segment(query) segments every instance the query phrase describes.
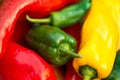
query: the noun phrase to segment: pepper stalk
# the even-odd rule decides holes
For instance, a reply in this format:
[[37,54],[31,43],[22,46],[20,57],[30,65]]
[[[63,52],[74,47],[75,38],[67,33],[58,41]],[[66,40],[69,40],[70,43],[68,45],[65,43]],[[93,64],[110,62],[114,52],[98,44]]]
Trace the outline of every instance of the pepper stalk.
[[71,5],[59,11],[53,12],[52,12],[48,18],[41,19],[37,19],[31,18],[27,15],[26,14],[26,18],[29,22],[38,23],[45,23],[49,24],[53,26],[56,26],[61,28],[72,25],[79,21],[83,19],[84,15],[85,16],[89,9],[91,5],[91,0],[82,0],[81,2]]

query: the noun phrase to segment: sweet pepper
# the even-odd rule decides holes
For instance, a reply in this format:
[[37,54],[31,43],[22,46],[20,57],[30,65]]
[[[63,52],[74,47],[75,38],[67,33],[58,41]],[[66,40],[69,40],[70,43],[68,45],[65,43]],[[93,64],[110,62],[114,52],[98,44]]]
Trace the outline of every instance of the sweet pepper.
[[56,27],[52,27],[49,25],[42,25],[40,26],[35,26],[31,29],[28,32],[25,37],[26,37],[26,40],[32,48],[33,49],[41,55],[44,59],[50,63],[56,65],[60,65],[58,66],[66,64],[69,60],[75,57],[80,57],[82,56],[75,53],[76,51],[76,40],[71,36],[60,29]]
[[[20,15],[24,14],[28,14],[33,17],[43,17],[48,16],[48,14],[52,11],[58,10],[65,6],[66,4],[67,6],[68,1],[64,0],[18,0],[20,1],[12,0],[2,0],[2,3],[0,5],[0,33],[1,31],[0,38],[0,56],[2,56],[6,48],[7,44],[7,43],[9,40],[14,30],[16,22],[20,16]],[[42,15],[39,15],[40,14]]]
[[113,4],[114,2],[119,3],[119,0],[92,0],[92,3],[91,8],[88,14],[82,28],[81,37],[81,42],[80,47],[78,53],[78,54],[82,54],[83,58],[75,58],[73,62],[73,66],[77,73],[81,75],[83,78],[83,80],[90,80],[94,78],[105,78],[111,73],[115,59],[118,43],[119,38],[117,37],[119,36],[118,27],[115,20],[114,19],[112,15],[113,15],[111,11],[115,6],[117,10],[118,8],[118,6],[116,6]]
[[116,56],[116,57],[112,71],[109,76],[101,80],[120,80],[120,64],[119,66],[120,62],[120,50],[118,50]]
[[[118,27],[119,33],[119,40],[117,50],[117,52],[120,48],[120,0],[115,0],[113,1],[111,0],[108,2],[112,4],[112,5],[109,4],[109,6],[106,2],[106,6],[107,4],[110,9],[111,13],[111,14]],[[111,7],[112,7],[112,8],[111,9]]]
[[57,80],[56,77],[56,76],[51,66],[42,58],[36,53],[32,50],[30,50],[14,42],[9,42],[9,43],[6,50],[4,55],[3,56],[0,60],[0,80]]
[[89,0],[83,0],[77,3],[64,8],[62,10],[58,11],[56,11],[52,12],[48,18],[38,19],[30,18],[28,15],[26,16],[27,20],[31,21],[29,22],[38,23],[46,23],[51,25],[54,26],[61,27],[59,28],[67,27],[74,24],[82,19],[85,15],[89,9],[90,7],[91,1]]

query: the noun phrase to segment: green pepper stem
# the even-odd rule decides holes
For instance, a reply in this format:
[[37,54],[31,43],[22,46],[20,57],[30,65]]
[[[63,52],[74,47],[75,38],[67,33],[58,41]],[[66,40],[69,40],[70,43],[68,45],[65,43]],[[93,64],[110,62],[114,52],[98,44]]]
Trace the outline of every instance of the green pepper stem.
[[88,76],[84,76],[83,79],[84,80],[93,80]]
[[82,56],[72,51],[63,49],[59,49],[60,51],[67,54],[68,55],[73,56],[71,57],[81,58]]
[[[62,52],[61,55],[70,55],[71,57],[75,57],[78,58],[83,57],[81,55],[76,53],[72,51],[69,44],[65,43],[64,43],[60,45],[58,49]],[[64,54],[64,53],[65,53],[66,54]]]
[[29,17],[29,15],[26,15],[26,19],[30,22],[35,23],[50,23],[50,18],[39,19],[35,18],[37,19]]
[[87,65],[83,65],[85,66],[80,66],[79,69],[79,73],[83,76],[83,80],[91,80],[97,77],[98,75],[96,69],[93,68]]

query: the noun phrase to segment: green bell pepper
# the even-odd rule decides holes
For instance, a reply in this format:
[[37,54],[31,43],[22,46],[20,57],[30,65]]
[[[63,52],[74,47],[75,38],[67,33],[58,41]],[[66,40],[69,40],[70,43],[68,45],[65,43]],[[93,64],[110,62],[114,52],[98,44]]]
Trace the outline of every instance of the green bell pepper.
[[49,18],[41,19],[35,19],[31,18],[27,15],[26,17],[28,21],[36,23],[47,23],[53,26],[56,26],[61,28],[74,24],[80,20],[84,17],[86,13],[89,9],[91,5],[91,0],[82,0],[81,2],[74,4],[63,9],[59,11],[53,12],[50,14]]
[[60,66],[60,65],[64,65],[65,64],[71,59],[74,57],[81,57],[81,56],[75,53],[76,49],[76,41],[73,37],[66,33],[62,30],[61,29],[56,27],[52,27],[49,25],[44,25],[40,26],[34,27],[29,31],[28,32],[26,36],[26,39],[27,41],[33,49],[37,52],[47,61],[52,64]]
[[112,72],[111,73],[107,78],[101,80],[120,80],[120,50],[117,51],[117,52],[115,61]]

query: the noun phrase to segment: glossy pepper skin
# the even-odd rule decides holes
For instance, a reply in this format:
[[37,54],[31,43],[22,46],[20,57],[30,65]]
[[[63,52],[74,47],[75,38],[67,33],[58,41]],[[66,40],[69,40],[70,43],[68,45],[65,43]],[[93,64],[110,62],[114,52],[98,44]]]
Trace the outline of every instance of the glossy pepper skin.
[[120,62],[120,50],[118,50],[116,56],[116,57],[113,68],[111,74],[106,78],[101,80],[120,80],[120,64],[119,66]]
[[63,9],[59,11],[53,12],[50,14],[49,18],[41,19],[36,19],[30,18],[27,14],[26,18],[31,22],[33,22],[36,23],[34,22],[39,23],[48,23],[53,26],[56,26],[61,28],[69,26],[74,24],[82,19],[85,15],[88,10],[89,10],[90,6],[90,0],[83,0],[77,3],[64,8]]
[[[112,16],[111,17],[110,9],[112,8],[108,8],[108,5],[112,5],[112,0],[110,2],[107,0],[92,0],[92,5],[88,15],[83,25],[82,31],[81,34],[81,42],[80,46],[79,51],[78,53],[85,57],[81,58],[75,58],[73,62],[73,66],[77,73],[78,73],[82,76],[84,80],[91,80],[93,78],[97,77],[101,79],[101,78],[105,78],[109,75],[112,70],[115,59],[117,47],[118,41],[118,29],[116,24]],[[102,3],[102,7],[101,5]],[[108,59],[109,58],[111,59]]]
[[[62,8],[66,5],[68,5],[69,1],[67,0],[18,0],[20,1],[12,0],[2,0],[2,3],[0,5],[0,33],[1,31],[0,38],[0,57],[2,56],[7,46],[7,43],[12,35],[13,32],[15,27],[16,21],[19,19],[20,15],[24,14],[28,14],[33,17],[43,17],[48,16],[49,13],[53,11],[58,10]],[[23,19],[25,20],[24,16]],[[40,14],[42,15],[39,15]]]
[[76,49],[76,40],[71,36],[67,34],[63,31],[60,29],[56,27],[52,27],[48,25],[42,25],[40,26],[36,26],[27,33],[26,38],[27,41],[33,49],[37,51],[42,57],[45,57],[43,58],[49,62],[49,63],[57,65],[63,65],[71,59],[71,58],[75,57],[79,57],[81,56],[75,53]]
[[[109,4],[106,2],[106,5],[108,5],[108,8],[110,8],[111,14],[118,27],[118,30],[119,30],[119,43],[118,43],[117,51],[120,49],[120,1],[119,0],[115,0],[113,1],[111,0],[108,2],[111,3],[111,4]],[[111,4],[113,4],[111,5]],[[112,6],[113,5],[113,7]],[[111,7],[112,7],[112,8]]]
[[0,60],[0,80],[57,80],[56,77],[56,76],[51,66],[46,62],[45,61],[45,60],[41,58],[38,54],[33,51],[28,49],[13,42],[11,42],[9,43],[4,55],[3,56]]

